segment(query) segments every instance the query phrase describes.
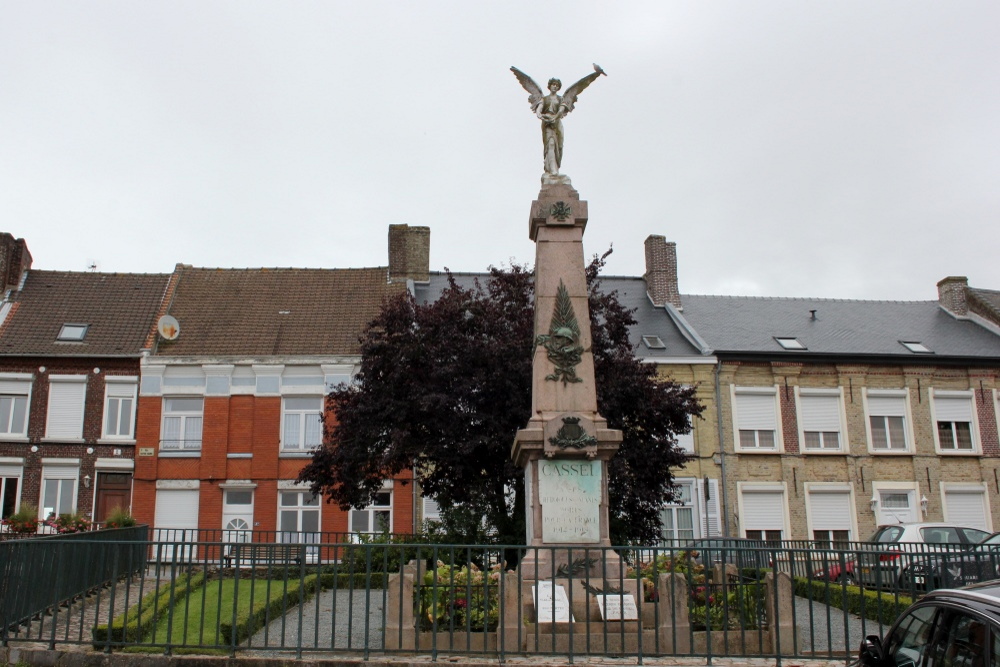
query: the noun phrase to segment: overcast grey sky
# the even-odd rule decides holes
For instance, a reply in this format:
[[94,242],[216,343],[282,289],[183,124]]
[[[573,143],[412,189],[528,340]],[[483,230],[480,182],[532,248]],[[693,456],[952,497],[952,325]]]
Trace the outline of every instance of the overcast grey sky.
[[588,255],[615,246],[608,273],[640,275],[646,235],[661,234],[677,242],[682,293],[933,300],[937,279],[966,274],[975,287],[1000,288],[1000,2],[991,1],[681,2],[306,2],[302,1],[42,2],[0,0],[0,229],[27,239],[36,268],[83,270],[94,260],[102,271],[169,272],[177,262],[206,266],[384,266],[388,224],[430,225],[432,269],[481,270],[490,264],[534,260],[526,223],[542,170],[540,127],[508,66],[516,65],[541,83],[555,75],[568,85],[600,63],[609,75],[586,89],[566,123],[563,168],[591,209],[585,242]]

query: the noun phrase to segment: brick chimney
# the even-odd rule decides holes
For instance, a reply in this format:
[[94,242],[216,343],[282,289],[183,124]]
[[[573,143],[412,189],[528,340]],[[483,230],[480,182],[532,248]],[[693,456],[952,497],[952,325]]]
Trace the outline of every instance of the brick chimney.
[[968,278],[963,276],[950,276],[940,280],[937,284],[940,305],[953,314],[957,316],[967,316],[969,312],[967,297]]
[[429,278],[429,261],[430,227],[418,226],[411,227],[406,224],[394,224],[389,226],[388,244],[389,270],[389,282],[404,281],[409,278],[416,282],[427,282]]
[[0,231],[0,278],[3,282],[3,290],[15,288],[19,285],[22,274],[31,268],[32,257],[23,238],[15,239],[12,234]]
[[645,241],[645,257],[646,271],[644,277],[648,294],[654,305],[659,307],[669,303],[678,309],[682,308],[678,285],[676,247],[676,243],[666,241],[664,236],[650,235]]

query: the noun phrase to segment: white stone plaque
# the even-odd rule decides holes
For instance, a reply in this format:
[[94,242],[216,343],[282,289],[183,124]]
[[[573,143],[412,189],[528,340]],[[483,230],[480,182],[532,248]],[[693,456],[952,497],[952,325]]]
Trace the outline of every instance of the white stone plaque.
[[609,594],[596,596],[603,620],[638,620],[638,612],[634,596],[630,594]]
[[538,497],[542,511],[542,538],[544,544],[587,544],[600,542],[600,510],[602,483],[602,462],[598,460],[570,459],[554,459],[538,460]]
[[570,611],[569,602],[565,588],[550,581],[539,581],[532,588],[535,604],[537,623],[552,622],[570,622],[574,620]]

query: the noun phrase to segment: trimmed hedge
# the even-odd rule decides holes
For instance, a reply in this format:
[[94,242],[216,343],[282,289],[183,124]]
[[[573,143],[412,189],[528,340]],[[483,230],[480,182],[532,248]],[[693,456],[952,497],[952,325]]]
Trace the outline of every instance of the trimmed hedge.
[[176,604],[205,583],[205,572],[197,572],[190,575],[185,573],[176,578],[172,583],[168,583],[144,596],[138,605],[133,607],[114,619],[110,625],[106,624],[95,626],[92,631],[93,645],[98,649],[108,642],[115,643],[132,643],[137,642],[154,627],[161,615],[170,608],[171,600]]
[[281,617],[287,609],[295,606],[306,601],[315,593],[318,580],[316,575],[308,576],[302,583],[298,580],[289,580],[283,595],[279,595],[269,602],[256,606],[251,605],[251,609],[244,613],[238,613],[235,630],[231,620],[220,621],[220,633],[225,642],[231,644],[240,644],[271,620]]
[[842,586],[841,584],[797,577],[793,580],[796,595],[841,609],[845,609],[850,613],[890,626],[914,601],[912,597],[879,592],[867,589],[863,591],[857,586]]

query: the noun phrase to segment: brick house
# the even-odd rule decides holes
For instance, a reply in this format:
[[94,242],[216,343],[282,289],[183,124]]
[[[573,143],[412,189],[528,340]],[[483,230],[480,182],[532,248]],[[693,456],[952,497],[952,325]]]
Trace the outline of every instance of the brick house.
[[1000,507],[997,389],[1000,384],[999,292],[969,288],[965,278],[945,278],[939,285],[939,300],[910,302],[682,295],[677,287],[676,249],[659,236],[647,238],[647,288],[651,302],[713,366],[697,368],[680,357],[659,363],[663,376],[697,384],[707,410],[695,425],[694,441],[701,474],[719,480],[726,534],[757,538],[835,541],[864,539],[877,525],[902,521],[949,521],[993,531]]
[[15,239],[9,234],[0,234],[0,268],[5,290],[0,312],[0,506],[5,517],[27,503],[38,506],[40,519],[52,514],[81,513],[101,522],[114,506],[129,507],[131,501],[135,412],[140,360],[170,275],[90,273],[31,270],[31,257],[23,239]]
[[312,496],[295,478],[321,440],[325,396],[333,386],[351,379],[360,360],[359,335],[379,311],[382,302],[428,280],[429,228],[391,225],[389,235],[389,266],[357,269],[213,269],[178,265],[162,313],[176,319],[180,330],[172,340],[158,334],[141,366],[133,511],[137,518],[161,529],[199,529],[203,531],[243,530],[278,531],[278,540],[318,539],[305,534],[323,532],[412,532],[415,526],[412,476],[408,473],[386,482],[373,507],[345,512]]

